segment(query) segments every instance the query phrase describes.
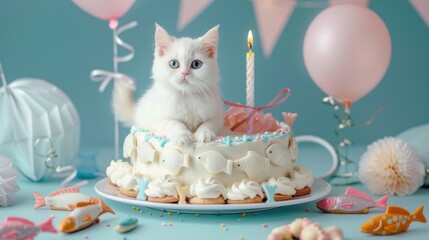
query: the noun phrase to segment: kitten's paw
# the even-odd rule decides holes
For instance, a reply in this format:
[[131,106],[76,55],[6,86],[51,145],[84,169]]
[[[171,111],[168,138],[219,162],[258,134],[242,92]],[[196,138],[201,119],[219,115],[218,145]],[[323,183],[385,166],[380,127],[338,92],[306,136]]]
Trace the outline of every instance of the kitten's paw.
[[197,142],[203,142],[205,143],[210,142],[216,139],[216,135],[212,130],[205,127],[201,127],[197,129],[197,130],[194,134],[195,138]]
[[186,146],[190,144],[194,141],[194,138],[193,134],[189,131],[185,132],[183,132],[173,135],[171,138],[173,144],[179,146]]

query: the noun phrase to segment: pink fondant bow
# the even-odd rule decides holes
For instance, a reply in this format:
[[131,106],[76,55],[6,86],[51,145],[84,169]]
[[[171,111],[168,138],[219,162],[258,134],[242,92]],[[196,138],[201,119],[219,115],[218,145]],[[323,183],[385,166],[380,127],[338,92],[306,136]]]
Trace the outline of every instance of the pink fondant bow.
[[285,88],[278,93],[269,104],[261,106],[255,107],[243,105],[244,104],[235,103],[224,100],[224,104],[233,107],[242,108],[251,110],[248,114],[246,118],[236,123],[231,129],[233,131],[239,127],[245,122],[249,122],[256,113],[266,109],[269,109],[279,105],[285,101],[289,96],[290,94],[290,90],[289,88]]

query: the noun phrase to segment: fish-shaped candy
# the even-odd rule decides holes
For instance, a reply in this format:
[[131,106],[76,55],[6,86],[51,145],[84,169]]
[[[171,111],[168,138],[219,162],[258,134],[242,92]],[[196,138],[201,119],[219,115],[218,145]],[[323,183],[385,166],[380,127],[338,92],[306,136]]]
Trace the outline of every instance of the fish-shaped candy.
[[50,210],[70,210],[68,206],[73,205],[79,202],[85,202],[90,201],[93,197],[88,196],[84,194],[80,193],[79,188],[72,186],[73,187],[64,188],[53,192],[47,196],[43,196],[35,192],[34,193],[35,202],[34,209],[37,209],[44,206],[50,206]]
[[409,227],[410,223],[416,221],[425,223],[426,219],[423,213],[424,206],[422,204],[414,213],[410,214],[407,210],[400,207],[394,206],[388,206],[387,211],[383,214],[377,216],[370,219],[361,226],[361,232],[377,235],[389,235],[407,231]]
[[33,240],[39,232],[45,232],[58,233],[52,224],[52,220],[55,216],[50,216],[47,220],[39,225],[36,225],[32,222],[26,219],[18,217],[7,217],[5,221],[0,223],[0,239],[4,240],[8,239],[19,240]]
[[150,142],[148,142],[143,139],[142,139],[138,141],[137,152],[137,160],[143,163],[149,163],[154,162],[157,158],[158,154]]
[[69,206],[73,209],[69,215],[60,221],[59,226],[59,231],[66,233],[71,233],[88,227],[94,223],[94,222],[99,223],[99,216],[105,213],[109,212],[115,214],[113,210],[99,198],[95,198],[91,201],[87,202],[80,202],[73,206]]
[[217,174],[221,172],[224,172],[230,175],[232,171],[233,167],[233,161],[225,158],[224,155],[216,151],[207,151],[197,156],[197,158],[201,163],[207,170],[209,172],[213,174]]
[[190,164],[190,158],[189,154],[182,154],[180,151],[173,147],[169,147],[164,150],[161,155],[160,160],[160,164],[170,172],[174,176],[178,174],[183,167],[185,168],[189,168]]
[[251,181],[252,180],[253,180],[260,176],[263,172],[268,172],[270,165],[270,161],[269,159],[262,156],[256,152],[254,151],[248,151],[246,155],[246,156],[234,161],[234,167],[242,171],[244,171]]
[[295,161],[295,157],[288,147],[283,144],[275,142],[273,143],[272,143],[266,148],[265,153],[266,155],[274,165],[279,166],[283,166],[288,169],[287,170],[287,175],[291,174],[290,173],[293,169],[293,164]]
[[347,214],[360,213],[368,213],[370,208],[378,207],[376,208],[386,209],[387,205],[387,201],[389,197],[389,195],[384,196],[379,199],[374,201],[371,196],[357,189],[348,186],[344,195],[328,197],[317,202],[317,208],[324,212],[331,213],[343,213]]
[[136,155],[136,148],[137,142],[135,137],[134,134],[130,133],[131,134],[128,134],[124,141],[123,148],[123,156],[124,158],[128,158],[135,159]]

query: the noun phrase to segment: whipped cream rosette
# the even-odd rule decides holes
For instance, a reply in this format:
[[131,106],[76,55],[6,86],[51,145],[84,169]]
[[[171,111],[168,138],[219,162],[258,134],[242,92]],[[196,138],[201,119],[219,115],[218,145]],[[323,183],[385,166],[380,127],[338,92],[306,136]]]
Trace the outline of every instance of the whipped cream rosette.
[[252,199],[258,196],[262,199],[264,197],[261,186],[256,182],[245,179],[239,183],[235,183],[231,186],[232,187],[227,189],[227,193],[226,196],[228,200],[243,200],[248,198]]
[[139,190],[139,187],[137,181],[137,176],[131,172],[127,172],[124,176],[120,182],[119,180],[118,186],[126,190],[132,190],[136,192],[140,191]]
[[291,180],[294,184],[295,185],[295,189],[299,190],[304,188],[307,187],[311,187],[312,184],[314,180],[312,174],[311,170],[307,168],[299,166],[300,167],[295,167],[293,171],[291,173]]
[[118,186],[119,186],[121,181],[122,181],[124,176],[128,173],[132,173],[133,172],[133,168],[129,163],[119,160],[115,163],[116,162],[112,161],[111,164],[106,171],[106,173],[112,183]]
[[284,177],[274,178],[276,177],[272,177],[268,180],[268,184],[275,185],[277,186],[277,188],[275,192],[276,194],[285,195],[293,195],[296,193],[294,181],[293,183],[289,178]]
[[157,198],[162,198],[170,196],[177,197],[179,195],[177,191],[176,186],[180,185],[178,180],[174,177],[170,176],[172,175],[167,174],[156,179],[155,180],[150,182],[144,192],[148,197]]
[[191,197],[194,196],[205,199],[223,197],[225,200],[226,194],[226,190],[223,184],[218,180],[212,177],[210,177],[204,181],[200,178],[196,183],[192,184],[189,190],[189,194]]

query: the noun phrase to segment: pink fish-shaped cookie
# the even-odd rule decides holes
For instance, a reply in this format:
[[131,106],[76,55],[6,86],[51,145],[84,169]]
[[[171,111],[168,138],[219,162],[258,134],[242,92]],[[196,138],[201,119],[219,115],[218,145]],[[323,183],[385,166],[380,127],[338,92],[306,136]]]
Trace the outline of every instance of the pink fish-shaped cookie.
[[0,222],[0,239],[27,240],[32,240],[40,232],[46,232],[57,233],[56,229],[53,227],[52,222],[53,216],[50,216],[47,220],[39,225],[36,225],[32,222],[26,219],[18,217],[7,217],[5,222]]
[[34,209],[37,209],[44,206],[50,206],[51,210],[71,210],[68,206],[73,205],[79,202],[86,202],[90,201],[93,197],[88,196],[84,194],[80,193],[79,188],[73,186],[71,187],[65,188],[57,190],[45,197],[35,192],[34,193],[35,202]]
[[357,189],[348,186],[344,195],[329,197],[317,202],[317,206],[321,211],[329,213],[342,213],[346,214],[361,213],[368,213],[370,208],[380,208],[385,210],[387,206],[386,202],[390,196],[387,195],[377,200],[373,200],[371,196]]

